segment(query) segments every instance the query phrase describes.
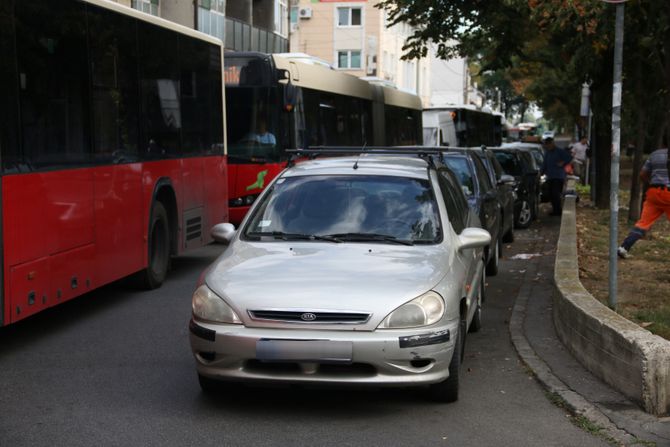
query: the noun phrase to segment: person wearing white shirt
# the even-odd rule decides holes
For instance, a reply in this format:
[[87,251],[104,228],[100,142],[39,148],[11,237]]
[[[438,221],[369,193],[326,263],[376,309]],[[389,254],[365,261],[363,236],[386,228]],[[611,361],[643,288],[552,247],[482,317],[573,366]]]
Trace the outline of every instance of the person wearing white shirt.
[[571,151],[573,158],[572,162],[574,174],[577,175],[582,183],[584,182],[584,178],[587,158],[588,143],[586,137],[582,137],[581,140],[572,145]]

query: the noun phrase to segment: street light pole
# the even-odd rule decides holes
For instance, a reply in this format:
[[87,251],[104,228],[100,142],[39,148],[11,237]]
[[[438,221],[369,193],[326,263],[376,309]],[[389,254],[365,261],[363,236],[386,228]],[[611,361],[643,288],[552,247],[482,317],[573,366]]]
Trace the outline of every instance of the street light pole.
[[624,23],[624,0],[604,0],[610,3],[616,3],[616,13],[613,82],[612,109],[612,145],[610,191],[610,231],[609,264],[609,293],[608,304],[611,309],[616,310],[617,302],[617,277],[618,219],[619,201],[618,192],[619,188],[620,156],[621,118],[622,78],[623,45]]

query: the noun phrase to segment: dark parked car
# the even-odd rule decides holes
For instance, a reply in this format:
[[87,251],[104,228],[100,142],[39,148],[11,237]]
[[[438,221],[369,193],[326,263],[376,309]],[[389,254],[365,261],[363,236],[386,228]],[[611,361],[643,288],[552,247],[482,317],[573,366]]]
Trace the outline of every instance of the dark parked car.
[[482,227],[491,234],[491,244],[485,249],[486,269],[486,274],[490,276],[496,275],[498,271],[498,265],[502,247],[502,237],[501,226],[502,216],[501,205],[498,200],[498,191],[494,186],[484,164],[479,157],[470,150],[450,150],[444,153],[444,161],[460,181],[469,205],[479,217]]
[[[544,150],[541,144],[535,143],[515,142],[517,143],[507,143],[502,145],[503,148],[511,147],[512,148],[520,148],[529,150],[535,161],[536,170],[540,171],[544,160]],[[540,181],[540,198],[542,203],[550,201],[549,194],[544,176],[541,176]]]
[[484,164],[486,168],[492,183],[494,184],[498,195],[498,200],[501,205],[501,210],[502,214],[501,225],[502,242],[514,242],[514,208],[517,196],[514,190],[514,186],[515,180],[513,176],[506,174],[494,154],[490,148],[483,147],[471,149],[478,156]]
[[540,197],[540,179],[539,170],[535,163],[535,160],[529,150],[519,147],[508,146],[503,148],[497,148],[493,149],[495,156],[506,173],[513,176],[516,180],[515,187],[515,191],[517,195],[517,199],[515,207],[515,226],[518,228],[528,228],[532,221],[536,219],[539,211]]

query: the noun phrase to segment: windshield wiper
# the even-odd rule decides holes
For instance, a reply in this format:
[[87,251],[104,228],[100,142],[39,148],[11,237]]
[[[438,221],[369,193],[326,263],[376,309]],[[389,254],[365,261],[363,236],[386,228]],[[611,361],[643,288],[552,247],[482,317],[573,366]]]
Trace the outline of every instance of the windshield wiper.
[[414,245],[414,242],[410,240],[398,239],[397,237],[389,235],[373,233],[340,233],[338,234],[331,234],[326,236],[336,238],[342,241],[367,242],[387,242],[410,246]]
[[255,237],[261,237],[265,236],[274,237],[275,239],[290,240],[315,240],[332,242],[339,243],[343,241],[335,236],[330,235],[326,235],[326,236],[310,234],[294,233],[287,233],[279,231],[273,231],[269,232],[248,232],[246,236]]

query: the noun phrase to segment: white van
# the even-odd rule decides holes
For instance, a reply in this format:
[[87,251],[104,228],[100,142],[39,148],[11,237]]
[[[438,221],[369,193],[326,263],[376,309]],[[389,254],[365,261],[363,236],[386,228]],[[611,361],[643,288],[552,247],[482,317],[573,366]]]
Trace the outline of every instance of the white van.
[[424,110],[422,115],[423,125],[423,146],[458,146],[455,126],[450,112],[438,110]]

